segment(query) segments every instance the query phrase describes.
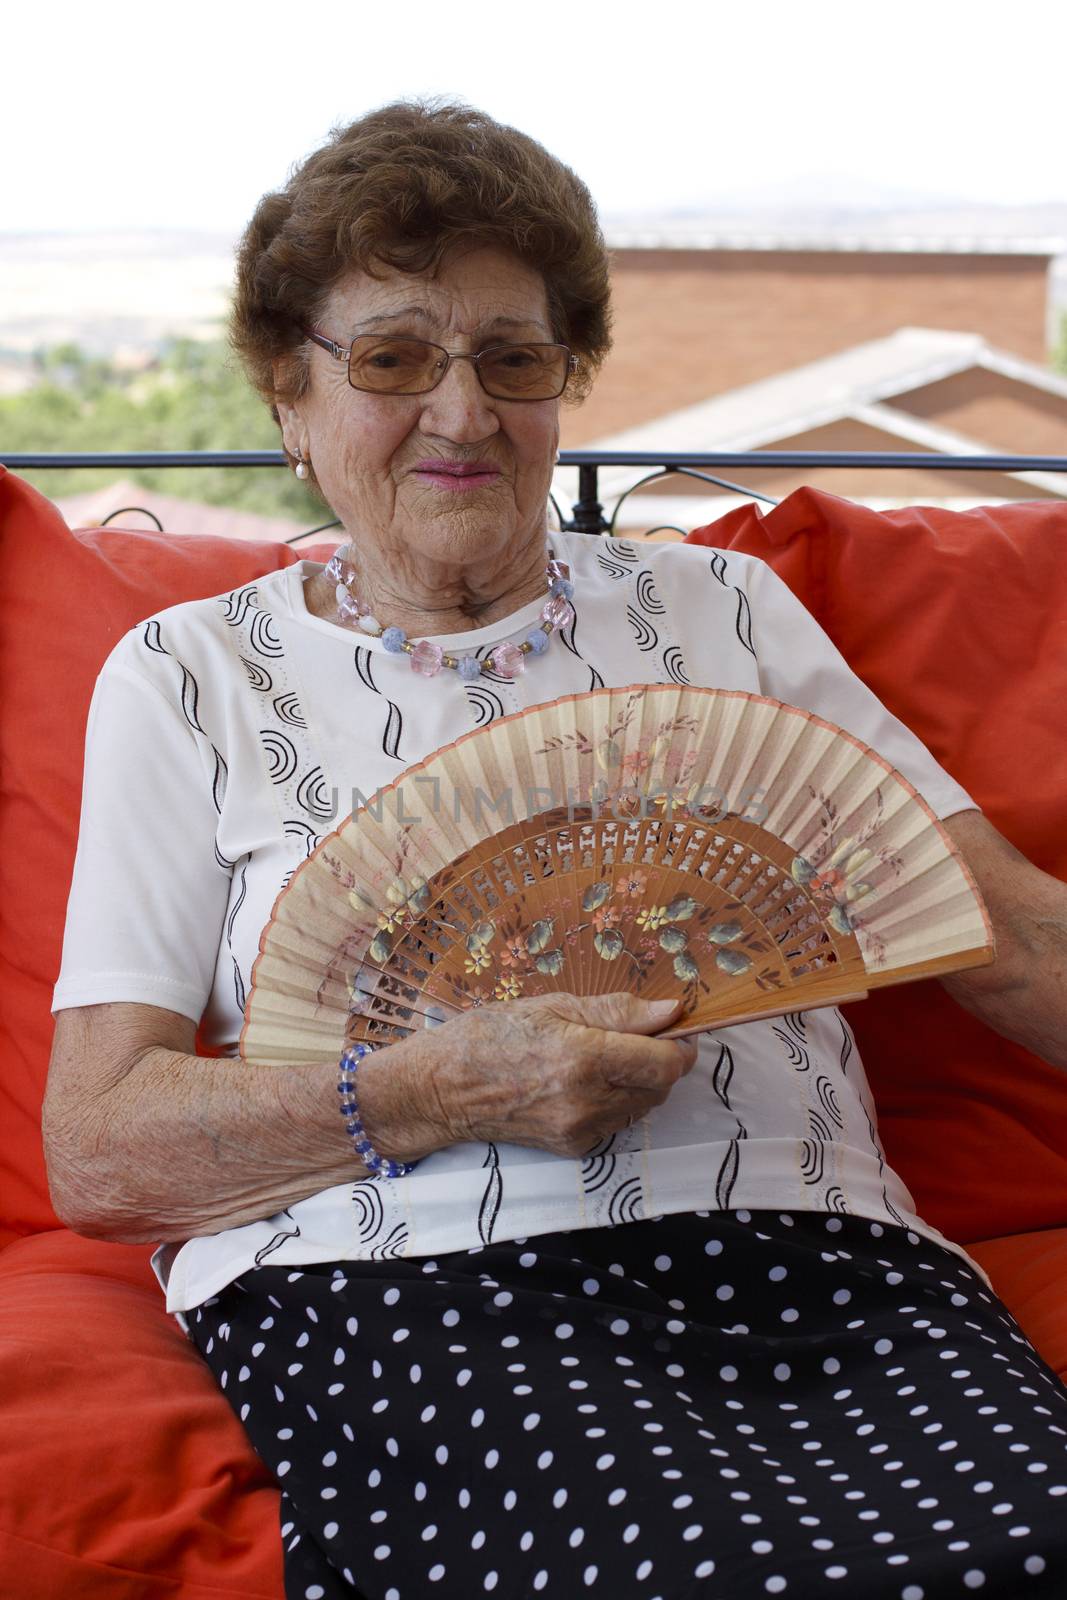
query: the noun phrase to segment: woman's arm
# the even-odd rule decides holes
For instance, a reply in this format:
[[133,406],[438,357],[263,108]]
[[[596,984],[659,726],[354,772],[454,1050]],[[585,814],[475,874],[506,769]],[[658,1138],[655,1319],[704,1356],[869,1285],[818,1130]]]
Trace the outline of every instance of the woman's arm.
[[1052,1065],[1067,1069],[1067,885],[1038,869],[988,822],[980,812],[971,809],[946,818],[943,824],[967,862],[990,913],[996,944],[995,963],[948,976],[939,980],[956,1001],[1002,1035],[1026,1047]]
[[[369,1176],[353,1150],[338,1107],[336,1063],[259,1068],[238,1060],[196,1057],[194,1023],[177,1013],[146,1005],[117,1002],[59,1011],[42,1123],[52,1201],[61,1220],[80,1234],[122,1242],[178,1241],[264,1218],[324,1188]],[[621,993],[583,999],[559,994],[480,1008],[370,1056],[358,1068],[359,1105],[368,1136],[381,1155],[410,1162],[458,1141],[496,1139],[575,1156],[661,1102],[696,1059],[695,1044],[649,1037],[673,1021],[679,1004],[642,1002]]]
[[[337,1107],[336,1064],[257,1069],[239,1060],[202,1058],[194,1055],[195,1026],[188,1018],[155,1006],[114,1002],[58,1012],[43,1117],[44,1144],[52,1199],[61,1220],[81,1234],[129,1242],[180,1240],[263,1218],[316,1190],[367,1175],[356,1159]],[[398,1060],[380,1099],[382,1124],[412,1160],[432,1147],[410,1105],[402,1116],[403,1074]]]

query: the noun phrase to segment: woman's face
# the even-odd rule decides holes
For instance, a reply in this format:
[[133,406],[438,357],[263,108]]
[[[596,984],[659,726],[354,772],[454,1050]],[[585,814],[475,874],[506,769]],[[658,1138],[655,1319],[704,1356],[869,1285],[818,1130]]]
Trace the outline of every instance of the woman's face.
[[[287,447],[310,458],[321,490],[363,557],[391,562],[438,562],[461,567],[495,560],[544,536],[546,503],[558,444],[559,401],[512,402],[487,396],[470,361],[453,362],[434,391],[412,396],[379,395],[351,388],[344,363],[313,345],[309,390],[298,402],[278,405]],[[382,332],[425,338],[455,353],[474,353],[495,342],[554,341],[541,275],[500,250],[481,248],[448,257],[434,275],[412,275],[385,268],[380,279],[355,271],[336,287],[319,329],[345,347],[356,334]],[[479,467],[466,478],[446,469]]]

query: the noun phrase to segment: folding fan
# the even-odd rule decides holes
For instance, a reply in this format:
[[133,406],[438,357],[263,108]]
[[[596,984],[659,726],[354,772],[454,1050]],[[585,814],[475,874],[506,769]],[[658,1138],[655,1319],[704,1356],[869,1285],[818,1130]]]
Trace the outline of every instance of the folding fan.
[[670,685],[599,690],[541,705],[474,731],[407,771],[324,839],[278,897],[255,964],[239,1052],[261,1064],[335,1059],[346,1042],[389,1043],[473,1006],[559,991],[585,995],[625,989],[645,999],[680,998],[685,1006],[670,1034],[682,1034],[860,998],[871,988],[987,963],[994,958],[988,918],[967,866],[923,800],[884,760],[849,734],[808,712],[756,694]]

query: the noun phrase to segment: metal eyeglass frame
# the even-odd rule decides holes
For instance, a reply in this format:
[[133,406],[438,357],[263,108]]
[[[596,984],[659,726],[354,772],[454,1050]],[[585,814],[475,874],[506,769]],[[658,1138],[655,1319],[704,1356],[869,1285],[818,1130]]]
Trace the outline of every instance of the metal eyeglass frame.
[[[439,386],[453,361],[466,360],[472,362],[478,381],[484,392],[492,398],[511,403],[537,403],[544,400],[558,398],[563,394],[569,379],[578,369],[579,360],[564,343],[527,341],[517,345],[505,343],[489,346],[475,354],[453,353],[431,341],[403,335],[384,335],[380,337],[421,344],[441,353],[445,359],[437,378],[428,388],[410,391],[367,389],[353,383],[350,361],[352,346],[346,348],[317,330],[301,325],[301,330],[306,337],[323,348],[336,359],[346,363],[348,383],[359,392],[400,396],[410,396],[429,393]],[[561,349],[567,352],[567,367],[560,390],[555,395],[538,397],[538,401],[525,400],[520,396],[495,395],[486,387],[479,364],[484,357],[502,349],[531,347]]]

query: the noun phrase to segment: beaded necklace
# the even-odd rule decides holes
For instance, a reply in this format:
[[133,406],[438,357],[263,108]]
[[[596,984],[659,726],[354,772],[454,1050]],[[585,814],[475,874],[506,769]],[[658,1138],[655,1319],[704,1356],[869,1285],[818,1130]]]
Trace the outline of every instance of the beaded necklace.
[[325,566],[325,576],[334,584],[338,623],[380,639],[387,652],[408,655],[411,669],[422,676],[433,677],[443,668],[455,670],[466,681],[475,681],[489,671],[508,679],[517,679],[525,671],[526,657],[544,653],[553,634],[566,627],[575,616],[571,601],[574,591],[567,564],[550,557],[546,567],[547,598],[542,608],[540,620],[521,644],[506,640],[491,647],[484,658],[451,655],[427,638],[411,643],[403,630],[397,627],[384,628],[354,592],[355,567],[341,555],[342,546]]

